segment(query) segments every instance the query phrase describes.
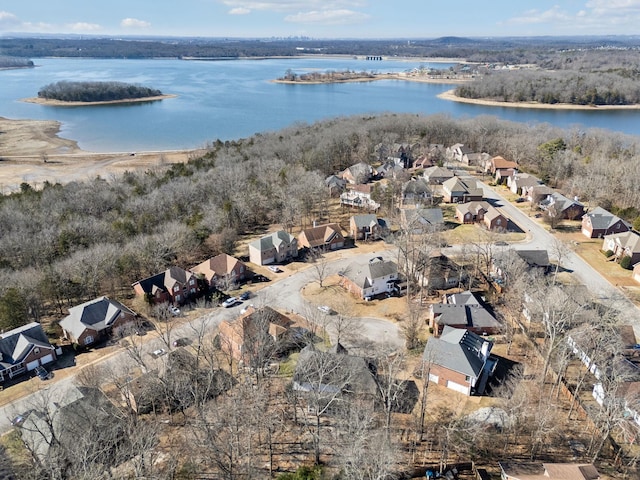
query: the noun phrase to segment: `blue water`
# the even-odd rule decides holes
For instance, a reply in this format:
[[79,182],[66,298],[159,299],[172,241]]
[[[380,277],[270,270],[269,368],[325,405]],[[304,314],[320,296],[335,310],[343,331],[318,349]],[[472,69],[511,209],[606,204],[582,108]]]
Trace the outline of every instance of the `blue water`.
[[[529,123],[547,123],[562,127],[601,128],[640,136],[640,111],[588,111],[521,109],[464,104],[438,99],[436,95],[453,87],[449,85],[429,84],[393,80],[342,84],[296,85],[277,84],[269,81],[283,75],[288,68],[299,73],[317,70],[370,70],[378,72],[399,72],[426,64],[419,62],[389,61],[374,62],[354,59],[312,58],[217,61],[78,59],[48,59],[33,59],[38,68],[0,71],[0,116],[17,119],[52,119],[62,122],[61,136],[76,140],[81,148],[94,152],[179,149],[200,147],[217,139],[226,140],[247,137],[258,132],[277,130],[297,122],[309,123],[336,116],[392,112],[425,114],[446,113],[457,119],[489,114],[508,120]],[[21,102],[22,98],[36,96],[40,87],[61,80],[79,81],[84,80],[118,81],[143,84],[179,96],[154,103],[84,107],[53,107]],[[448,68],[449,65],[431,63],[430,67]]]

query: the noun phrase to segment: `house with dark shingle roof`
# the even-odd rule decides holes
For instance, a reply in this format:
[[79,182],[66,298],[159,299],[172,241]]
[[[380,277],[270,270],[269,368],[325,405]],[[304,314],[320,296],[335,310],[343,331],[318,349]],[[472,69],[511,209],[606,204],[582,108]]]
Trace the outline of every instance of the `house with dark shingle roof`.
[[429,306],[429,326],[433,331],[434,336],[440,336],[445,326],[449,326],[455,328],[468,330],[478,334],[495,334],[499,332],[502,326],[498,320],[483,306],[471,291],[466,291],[458,294],[446,295],[443,303],[437,303]]
[[625,232],[631,230],[631,225],[615,215],[600,207],[597,207],[591,211],[585,214],[582,218],[582,233],[589,238],[601,238],[608,235]]
[[168,269],[155,275],[134,283],[132,286],[136,294],[140,296],[145,296],[152,304],[167,303],[167,302],[181,304],[185,303],[188,298],[197,293],[197,280],[195,274],[176,266],[173,266]]
[[495,367],[495,361],[489,358],[493,342],[465,329],[457,329],[449,326],[445,326],[440,337],[429,337],[423,355],[423,361],[430,381],[467,395],[477,394],[481,395],[484,391],[488,379]]
[[361,298],[368,298],[376,295],[394,292],[398,290],[397,282],[398,278],[398,269],[396,263],[391,261],[386,261],[379,257],[375,257],[364,263],[352,263],[344,271],[341,281],[341,285],[349,292]]
[[427,233],[433,233],[443,229],[445,223],[442,208],[436,207],[434,208],[419,208],[411,209],[409,208],[400,210],[401,216],[401,223],[403,230],[416,234]]
[[630,264],[634,265],[640,261],[640,233],[633,231],[628,231],[622,233],[607,235],[604,238],[602,250],[607,251],[609,250],[613,252],[613,256],[618,260],[622,260],[625,256],[631,258]]
[[454,173],[450,170],[442,167],[437,166],[433,166],[425,169],[423,175],[424,177],[430,185],[441,185],[445,181],[454,177]]
[[69,315],[60,321],[60,325],[63,331],[64,337],[73,343],[84,346],[91,345],[108,337],[114,329],[121,327],[135,320],[137,315],[131,310],[119,302],[103,296],[70,308]]
[[547,211],[549,215],[559,219],[575,220],[580,219],[584,216],[584,205],[576,199],[572,200],[557,192],[554,192],[539,203],[539,207],[543,210]]
[[298,244],[301,248],[334,250],[339,249],[344,247],[344,236],[342,235],[342,231],[339,225],[335,223],[311,227],[302,230],[298,236]]
[[379,218],[374,214],[363,214],[361,215],[353,215],[350,219],[350,229],[349,233],[351,237],[357,240],[376,240],[389,231],[389,222],[385,219]]
[[367,183],[371,180],[375,173],[373,168],[368,164],[364,162],[360,162],[345,169],[339,176],[344,180],[351,184],[363,184]]
[[251,262],[257,265],[267,265],[273,263],[282,263],[298,256],[298,240],[291,234],[282,230],[280,230],[254,241],[249,244],[249,257]]
[[50,344],[40,324],[36,321],[0,334],[0,383],[26,372],[34,370],[38,366],[47,364],[55,361],[57,357],[55,347]]

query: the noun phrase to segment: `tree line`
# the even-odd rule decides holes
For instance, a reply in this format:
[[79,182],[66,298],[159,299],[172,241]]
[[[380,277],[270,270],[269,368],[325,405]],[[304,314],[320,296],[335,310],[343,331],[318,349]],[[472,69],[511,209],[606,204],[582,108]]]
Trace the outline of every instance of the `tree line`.
[[34,65],[33,61],[28,59],[15,57],[5,56],[0,56],[0,69],[11,68],[20,68],[33,67]]
[[84,81],[80,82],[66,81],[60,81],[42,87],[38,92],[38,98],[64,101],[93,102],[110,101],[130,99],[136,99],[159,96],[163,93],[159,90],[144,86],[112,81],[107,82],[103,81]]

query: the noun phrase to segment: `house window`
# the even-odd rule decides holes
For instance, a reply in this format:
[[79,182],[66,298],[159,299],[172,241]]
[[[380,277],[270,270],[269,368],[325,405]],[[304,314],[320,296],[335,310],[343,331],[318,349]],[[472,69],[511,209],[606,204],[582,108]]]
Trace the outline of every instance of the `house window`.
[[175,298],[177,302],[180,302],[181,298],[181,295],[177,294]]
[[471,378],[471,377],[467,375],[466,377],[465,375],[465,380],[468,384],[470,382]]
[[178,285],[176,285],[173,290],[175,291],[173,292],[179,292],[180,288],[180,286]]
[[496,225],[501,225],[501,219],[496,219]]
[[193,278],[191,278],[189,283],[190,285],[194,285],[195,281]]
[[88,335],[85,337],[84,344],[87,345],[93,342],[94,341],[94,337],[92,335]]
[[37,346],[35,349],[34,347],[34,352],[35,354],[39,354],[40,352],[40,350]]

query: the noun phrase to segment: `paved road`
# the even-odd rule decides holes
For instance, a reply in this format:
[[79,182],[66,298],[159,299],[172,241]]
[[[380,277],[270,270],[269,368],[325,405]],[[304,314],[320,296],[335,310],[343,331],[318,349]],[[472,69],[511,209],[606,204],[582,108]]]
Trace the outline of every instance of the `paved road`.
[[[314,315],[318,322],[326,325],[331,338],[335,339],[336,329],[334,322],[337,316],[329,316],[323,320],[316,305],[310,305],[302,298],[301,289],[314,280],[313,268],[290,274],[283,273],[270,285],[258,291],[256,295],[244,304],[268,305],[284,310],[300,314],[306,317]],[[209,313],[179,325],[171,330],[168,340],[157,333],[153,332],[143,337],[132,337],[132,342],[140,342],[141,357],[149,369],[162,369],[166,356],[154,358],[149,354],[158,348],[171,349],[166,344],[183,337],[194,339],[204,333],[210,333],[223,320],[238,317],[243,304],[239,304],[230,308],[216,308]],[[42,408],[43,402],[63,398],[66,391],[73,387],[77,373],[68,377],[42,382],[42,389],[0,409],[0,435],[12,429],[10,421],[16,416],[32,408]],[[404,341],[396,324],[380,318],[357,319],[360,338],[350,337],[345,343],[347,347],[364,347],[382,343],[398,347],[403,345]],[[388,250],[375,253],[357,254],[357,250],[346,250],[340,253],[342,257],[328,264],[327,271],[331,274],[335,274],[345,269],[352,261],[365,261],[374,256],[382,256],[387,259],[393,259],[396,250]],[[124,348],[119,350],[95,362],[104,371],[122,371],[122,364],[134,362]]]

